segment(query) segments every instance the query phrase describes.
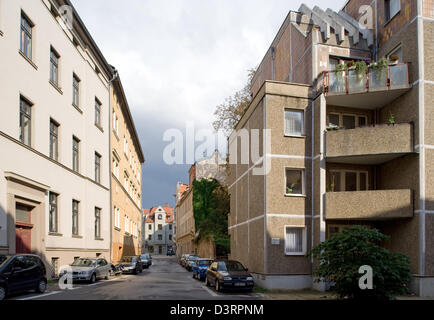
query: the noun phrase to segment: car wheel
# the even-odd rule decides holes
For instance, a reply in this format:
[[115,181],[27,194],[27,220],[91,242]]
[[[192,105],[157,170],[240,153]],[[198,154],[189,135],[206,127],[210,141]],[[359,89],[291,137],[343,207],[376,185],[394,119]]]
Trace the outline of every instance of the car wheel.
[[90,281],[91,285],[92,284],[96,282],[96,276],[94,272],[91,276]]
[[38,283],[37,287],[36,292],[40,293],[44,293],[46,291],[47,285],[46,281],[43,279],[41,279]]
[[215,288],[217,292],[220,292],[221,290],[220,285],[218,280],[216,280]]
[[193,273],[192,277],[195,278],[196,278],[196,276],[194,272]]
[[111,271],[107,272],[105,278],[103,279],[108,280],[109,280],[110,272]]
[[209,281],[207,277],[205,277],[205,284],[208,288],[210,285]]
[[0,301],[3,301],[5,299],[6,295],[6,291],[4,287],[2,286],[0,286]]

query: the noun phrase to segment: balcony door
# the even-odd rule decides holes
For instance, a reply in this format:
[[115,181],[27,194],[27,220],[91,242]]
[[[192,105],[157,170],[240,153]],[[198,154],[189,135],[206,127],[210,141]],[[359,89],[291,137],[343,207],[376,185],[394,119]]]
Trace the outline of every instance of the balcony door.
[[330,192],[356,191],[364,191],[368,190],[368,171],[346,170],[331,170],[327,172],[327,191]]

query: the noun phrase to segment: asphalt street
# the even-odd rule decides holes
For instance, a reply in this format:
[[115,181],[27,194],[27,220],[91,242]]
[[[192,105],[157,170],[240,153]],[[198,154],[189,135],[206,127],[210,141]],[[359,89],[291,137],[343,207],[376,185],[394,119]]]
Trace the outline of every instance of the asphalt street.
[[216,292],[214,288],[210,288],[205,286],[204,282],[192,278],[192,273],[187,271],[179,265],[174,257],[158,256],[153,256],[153,264],[149,269],[145,269],[141,274],[135,275],[124,275],[112,277],[108,280],[101,280],[93,284],[74,284],[72,289],[61,290],[57,284],[49,285],[48,290],[43,294],[30,293],[10,297],[11,300],[154,300],[152,299],[169,300],[253,300],[260,299],[260,294],[252,293],[236,293]]

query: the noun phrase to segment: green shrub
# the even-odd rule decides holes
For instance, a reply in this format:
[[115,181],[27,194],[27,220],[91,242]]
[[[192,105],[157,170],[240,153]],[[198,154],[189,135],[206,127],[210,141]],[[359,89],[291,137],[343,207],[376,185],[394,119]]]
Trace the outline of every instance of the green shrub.
[[[352,226],[338,233],[332,235],[330,239],[320,244],[311,250],[307,255],[319,259],[319,264],[317,268],[314,272],[315,276],[322,280],[333,283],[332,290],[341,299],[347,298],[352,299],[393,299],[395,295],[404,294],[408,292],[408,285],[411,275],[409,264],[409,258],[403,254],[393,253],[380,246],[383,241],[389,240],[389,237],[381,233],[375,229],[371,229],[361,226]],[[359,279],[364,275],[359,273],[359,268],[365,265],[372,267],[373,273],[373,289],[368,289],[362,290],[359,286]]]

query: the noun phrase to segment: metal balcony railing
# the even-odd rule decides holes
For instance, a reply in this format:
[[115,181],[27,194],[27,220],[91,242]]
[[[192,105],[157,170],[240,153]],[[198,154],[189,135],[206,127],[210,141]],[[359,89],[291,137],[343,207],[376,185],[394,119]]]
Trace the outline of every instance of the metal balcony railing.
[[408,63],[399,63],[394,65],[390,65],[383,70],[376,70],[369,68],[365,74],[358,74],[355,70],[341,71],[324,71],[318,79],[316,86],[317,92],[322,92],[328,95],[338,95],[360,93],[391,90],[409,88],[409,82]]

